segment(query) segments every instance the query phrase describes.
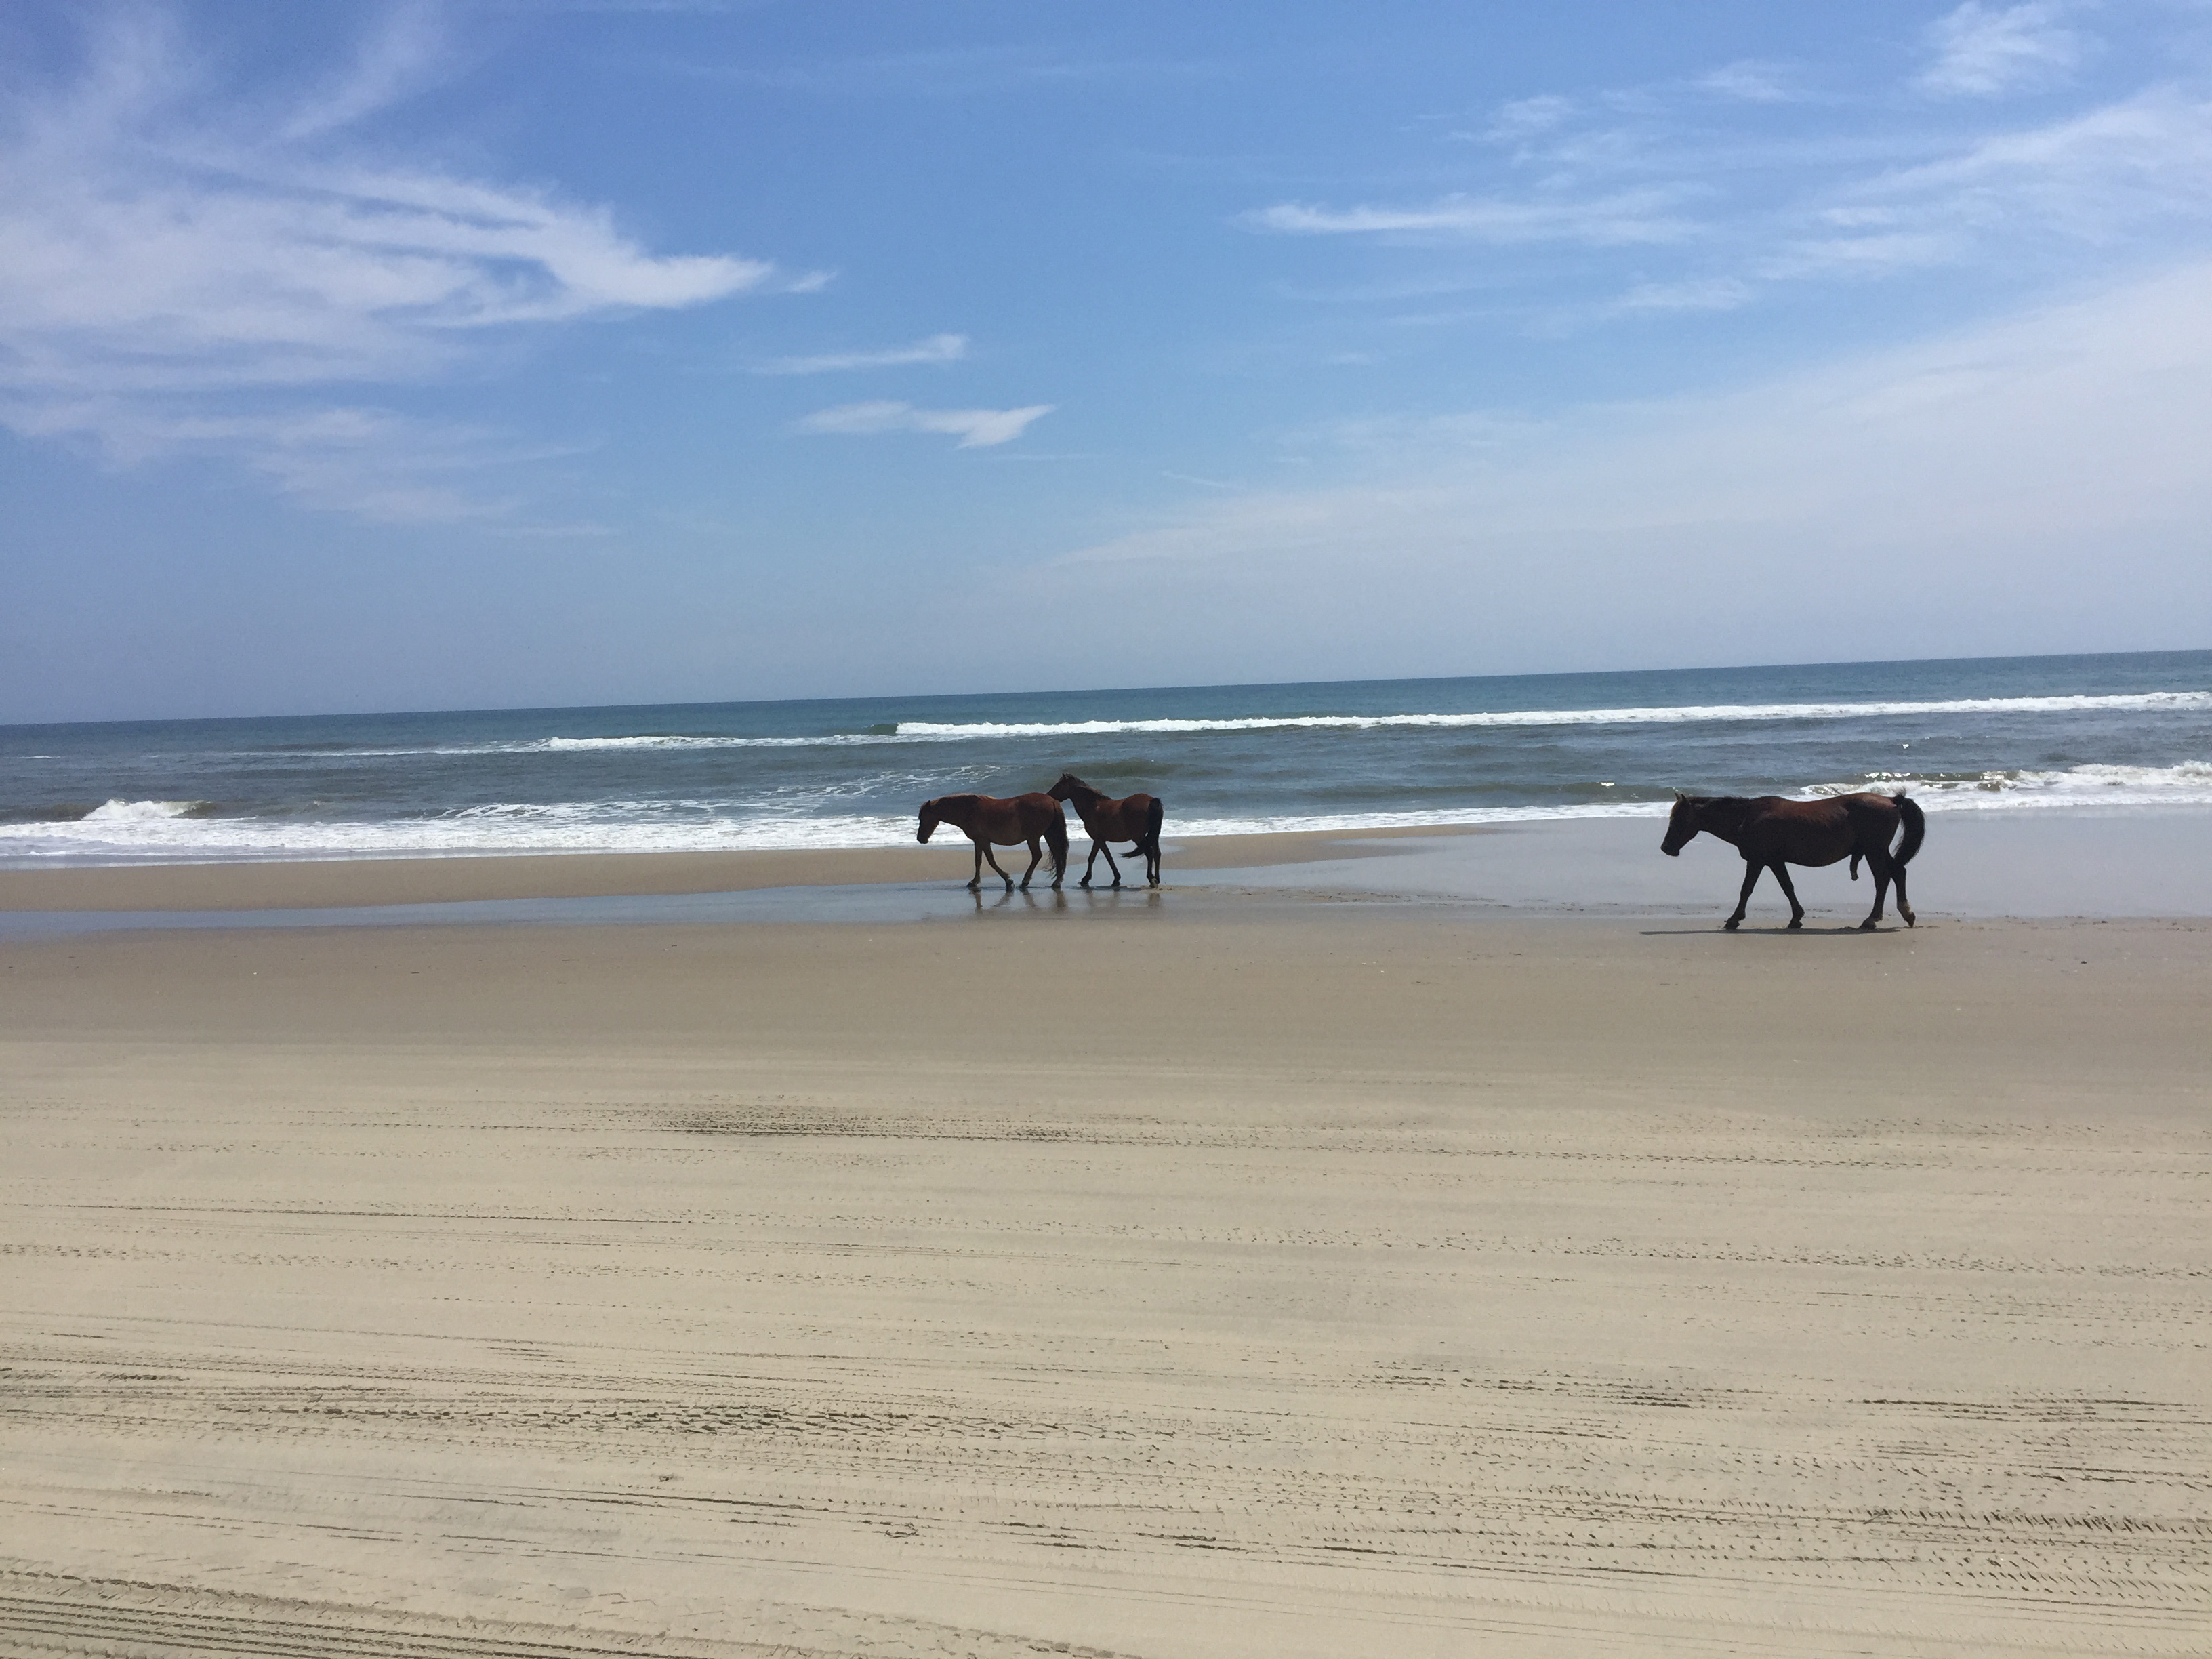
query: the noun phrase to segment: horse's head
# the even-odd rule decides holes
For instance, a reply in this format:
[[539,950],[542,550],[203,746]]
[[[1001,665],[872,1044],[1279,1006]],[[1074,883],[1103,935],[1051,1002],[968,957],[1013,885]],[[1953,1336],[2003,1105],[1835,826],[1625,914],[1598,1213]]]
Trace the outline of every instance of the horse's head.
[[1078,789],[1088,789],[1088,786],[1071,773],[1064,772],[1047,793],[1052,799],[1064,802],[1071,799]]
[[927,843],[940,820],[938,799],[933,799],[924,803],[920,809],[917,837],[918,842]]
[[1681,848],[1698,833],[1701,827],[1698,822],[1695,799],[1677,791],[1661,850],[1668,856],[1679,856]]

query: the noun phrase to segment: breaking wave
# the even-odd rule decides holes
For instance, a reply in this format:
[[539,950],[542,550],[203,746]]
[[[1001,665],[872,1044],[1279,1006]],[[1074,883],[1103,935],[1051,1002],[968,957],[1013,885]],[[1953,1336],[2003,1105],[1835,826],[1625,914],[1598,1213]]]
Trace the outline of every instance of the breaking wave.
[[214,811],[213,803],[201,800],[127,800],[112,798],[83,815],[78,822],[101,823],[137,823],[164,822],[205,817]]
[[[13,865],[335,859],[569,853],[800,849],[912,846],[915,829],[912,815],[851,811],[848,791],[828,787],[750,800],[601,801],[542,805],[491,804],[418,817],[362,820],[216,815],[204,801],[111,801],[74,820],[0,823],[0,863]],[[1905,788],[1933,811],[2104,807],[2212,806],[2212,762],[2188,762],[2168,767],[2085,765],[2063,769],[1954,774],[1872,773],[1802,792],[1808,795]],[[1356,811],[1169,817],[1170,837],[1309,830],[1330,832],[1661,815],[1664,794],[1626,791],[1619,801]]]
[[780,736],[649,732],[593,736],[561,736],[407,747],[343,748],[321,751],[339,758],[808,749],[1019,739],[1255,733],[1267,732],[1494,729],[1842,720],[1911,716],[2212,712],[2212,690],[1921,701],[1788,702],[1382,714],[1327,714],[1020,722],[896,722],[855,731]]
[[2212,691],[2166,691],[2105,696],[2065,696],[1913,702],[1731,704],[1384,714],[1328,714],[1050,723],[899,723],[898,737],[928,739],[992,738],[1253,732],[1304,729],[1376,730],[1395,727],[1434,729],[1844,720],[1911,715],[2039,714],[2212,710]]

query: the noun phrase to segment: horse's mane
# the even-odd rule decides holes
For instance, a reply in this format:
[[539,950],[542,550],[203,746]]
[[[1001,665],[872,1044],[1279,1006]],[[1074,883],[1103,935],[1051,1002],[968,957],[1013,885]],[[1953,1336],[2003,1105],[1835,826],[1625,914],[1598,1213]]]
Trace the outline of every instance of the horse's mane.
[[1752,798],[1733,795],[1685,796],[1683,800],[1700,815],[1712,814],[1740,824],[1752,803]]

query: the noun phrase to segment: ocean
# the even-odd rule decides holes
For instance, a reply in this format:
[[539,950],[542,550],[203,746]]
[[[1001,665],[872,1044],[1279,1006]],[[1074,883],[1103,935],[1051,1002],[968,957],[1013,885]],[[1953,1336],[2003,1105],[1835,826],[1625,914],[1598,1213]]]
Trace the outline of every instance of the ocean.
[[656,706],[0,726],[0,866],[475,854],[877,846],[908,842],[920,801],[942,793],[1042,790],[1066,769],[1116,795],[1143,788],[1164,799],[1170,836],[1656,813],[1674,792],[1796,794],[1907,787],[1932,811],[2212,806],[2212,651],[1628,672]]

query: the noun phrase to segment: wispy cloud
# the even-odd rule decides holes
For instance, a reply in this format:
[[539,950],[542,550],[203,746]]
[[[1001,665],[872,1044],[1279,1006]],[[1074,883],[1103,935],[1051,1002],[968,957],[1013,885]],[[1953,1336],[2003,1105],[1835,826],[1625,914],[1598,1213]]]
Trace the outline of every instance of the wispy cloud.
[[1751,284],[1735,277],[1717,276],[1666,283],[1639,283],[1609,305],[1613,315],[1643,315],[1733,311],[1750,302],[1756,291]]
[[758,365],[752,372],[765,375],[803,375],[912,365],[942,365],[961,361],[968,356],[970,342],[968,336],[942,332],[904,346],[878,349],[784,357]]
[[871,435],[904,431],[957,435],[959,448],[987,447],[1003,444],[1019,437],[1031,423],[1052,410],[1055,405],[1042,404],[1007,410],[929,410],[896,401],[873,401],[842,405],[816,412],[798,422],[798,430],[817,434]]
[[1194,62],[1136,58],[1019,45],[962,46],[762,64],[658,59],[650,67],[666,74],[790,93],[848,96],[900,95],[945,98],[1073,87],[1181,80],[1218,75],[1218,67]]
[[2212,102],[2161,86],[2124,100],[2033,127],[1986,135],[1941,158],[1872,177],[1850,192],[1850,198],[1904,212],[1932,210],[1948,220],[1987,232],[2033,227],[2102,239],[2148,222],[2170,222],[2180,216],[2201,220],[2212,207]]
[[1936,58],[1918,79],[1922,89],[1939,96],[1990,97],[2048,86],[2066,78],[2082,59],[2087,44],[2081,33],[2062,24],[2067,8],[2051,0],[2036,0],[2010,6],[1990,6],[1968,0],[1929,27],[1927,38]]
[[1429,235],[1504,245],[1569,241],[1598,246],[1680,241],[1695,234],[1697,225],[1671,211],[1681,192],[1667,190],[1639,190],[1583,200],[1513,199],[1454,195],[1419,206],[1359,206],[1335,210],[1302,204],[1279,204],[1244,216],[1242,222],[1250,228],[1308,235]]
[[1698,89],[1715,96],[1753,104],[1778,104],[1796,101],[1802,96],[1793,72],[1785,65],[1752,60],[1740,60],[1710,72],[1694,82]]
[[1510,145],[1523,143],[1534,137],[1557,131],[1575,113],[1573,101],[1560,94],[1540,94],[1506,102],[1496,109],[1490,125],[1480,135],[1486,142]]
[[[240,95],[187,67],[191,54],[155,15],[118,13],[92,32],[84,73],[72,84],[16,103],[0,132],[0,420],[22,432],[89,439],[120,459],[161,452],[166,443],[231,453],[295,489],[276,433],[352,407],[361,386],[422,382],[469,362],[475,341],[599,316],[690,307],[775,284],[769,263],[731,255],[655,256],[621,232],[606,208],[568,201],[550,191],[460,178],[434,163],[348,147],[343,134],[441,70],[439,37],[427,14],[405,10],[366,41],[351,70],[291,102]],[[325,452],[351,448],[366,476],[380,463],[414,466],[391,419],[325,428]],[[240,399],[283,399],[275,416]],[[343,492],[296,489],[325,501]]]
[[[1243,228],[1296,236],[1356,237],[1419,251],[1418,282],[1438,292],[1479,272],[1490,304],[1426,322],[1508,321],[1540,337],[1595,325],[1745,308],[1785,285],[1881,282],[1948,268],[2014,288],[2028,274],[2080,281],[2125,258],[2143,269],[2212,246],[2212,100],[2188,80],[2154,84],[2131,95],[2026,125],[1945,119],[1866,125],[1863,101],[1798,94],[1782,66],[1746,61],[1665,86],[1524,98],[1498,106],[1479,137],[1496,155],[1459,149],[1450,164],[1474,179],[1464,191],[1423,202],[1342,206],[1280,202],[1243,215]],[[2094,44],[2066,26],[2060,5],[2036,3],[2004,9],[1964,5],[1939,27],[1938,79],[1959,92],[2024,88],[2078,61]],[[1359,291],[1387,304],[1393,284],[1370,276]],[[1439,258],[1455,242],[1482,247],[1481,258]],[[1633,264],[1600,257],[1607,248],[1637,249]],[[1488,251],[1526,249],[1531,257],[1499,259]]]
[[300,101],[278,133],[284,141],[298,142],[339,130],[416,94],[441,77],[452,60],[441,15],[426,4],[416,3],[395,8],[374,26],[349,64],[318,91]]
[[[2212,413],[2212,264],[2200,263],[2081,301],[1729,391],[1568,409],[1540,422],[1480,415],[1341,434],[1359,470],[1351,481],[1310,489],[1250,489],[1179,507],[1154,527],[1080,549],[1033,571],[1006,600],[1026,607],[1084,591],[1102,567],[1170,568],[1187,605],[1151,641],[1155,649],[1203,649],[1216,605],[1234,603],[1242,627],[1286,663],[1317,651],[1334,672],[1381,672],[1363,664],[1480,662],[1534,668],[1567,637],[1591,643],[1600,660],[1709,660],[1753,618],[1807,650],[1909,655],[1964,643],[1992,652],[2023,637],[2060,640],[2145,613],[2140,595],[2154,591],[2201,608],[2212,591],[2200,544],[2212,486],[2200,454]],[[1851,576],[1809,614],[1800,588],[1774,580],[1778,557]]]

